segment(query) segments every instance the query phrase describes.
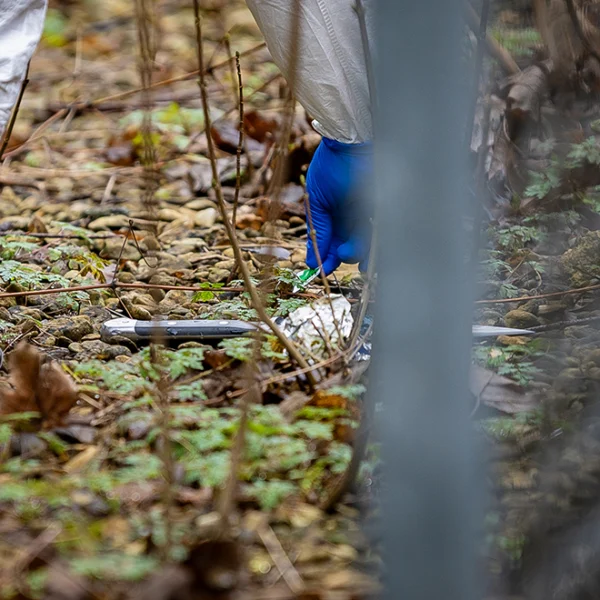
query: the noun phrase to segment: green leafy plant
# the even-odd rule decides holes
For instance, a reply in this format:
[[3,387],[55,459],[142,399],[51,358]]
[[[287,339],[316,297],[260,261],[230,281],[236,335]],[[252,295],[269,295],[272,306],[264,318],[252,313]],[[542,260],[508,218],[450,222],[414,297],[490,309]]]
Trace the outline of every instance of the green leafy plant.
[[275,508],[284,500],[296,491],[296,486],[290,482],[282,480],[273,480],[265,481],[257,480],[250,487],[250,492],[258,502],[262,510],[271,510]]
[[600,147],[594,137],[591,137],[578,144],[573,144],[571,149],[567,156],[566,166],[569,168],[575,168],[583,166],[587,163],[595,165],[600,165]]
[[[230,338],[221,341],[218,346],[225,351],[226,355],[236,360],[247,361],[252,359],[253,351],[253,338]],[[287,361],[287,355],[278,349],[278,342],[274,336],[266,336],[266,340],[261,345],[261,357],[265,359],[269,359],[280,362]]]
[[30,242],[19,240],[9,240],[0,238],[0,257],[5,260],[10,260],[23,254],[29,253],[39,248],[38,244],[34,242]]
[[539,370],[532,362],[531,359],[541,354],[540,350],[533,343],[528,345],[511,345],[503,347],[499,346],[481,346],[474,348],[474,356],[475,360],[484,366],[496,370],[499,374],[513,379],[521,385],[526,386],[532,381]]
[[70,285],[70,281],[64,277],[60,275],[52,273],[47,273],[16,261],[14,260],[5,260],[0,263],[0,279],[6,284],[15,283],[28,288],[36,288],[46,283],[57,283],[65,287]]
[[113,552],[111,553],[98,553],[93,556],[85,557],[74,557],[69,562],[70,569],[76,574],[88,577],[92,577],[102,581],[140,581],[157,569],[159,563],[156,557],[144,555],[131,555]]
[[559,187],[561,183],[561,172],[558,165],[553,165],[547,170],[540,172],[530,172],[530,182],[525,191],[525,196],[533,198],[543,199],[548,196],[551,192]]
[[94,253],[84,247],[73,245],[65,245],[50,249],[48,252],[49,257],[52,261],[65,260],[69,269],[80,271],[80,275],[83,277],[90,275],[95,279],[102,283],[106,283],[106,277],[104,271],[109,264],[109,262],[102,259]]
[[545,237],[545,233],[536,227],[523,225],[514,225],[500,229],[491,233],[495,237],[496,245],[505,251],[515,251],[523,248],[529,243],[542,241]]
[[215,299],[216,297],[215,291],[217,291],[225,285],[222,283],[214,283],[204,282],[198,287],[202,288],[202,291],[196,292],[192,297],[192,302],[207,302]]

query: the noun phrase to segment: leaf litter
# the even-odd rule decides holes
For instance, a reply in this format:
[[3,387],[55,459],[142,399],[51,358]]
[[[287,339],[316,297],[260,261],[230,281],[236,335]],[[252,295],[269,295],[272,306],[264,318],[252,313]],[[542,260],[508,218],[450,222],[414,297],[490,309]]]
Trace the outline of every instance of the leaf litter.
[[[51,6],[44,37],[32,64],[31,76],[0,174],[0,280],[5,297],[0,296],[0,337],[6,360],[0,390],[0,592],[1,598],[220,598],[277,596],[354,598],[378,590],[377,568],[360,527],[360,497],[351,495],[339,513],[327,514],[317,507],[350,463],[361,393],[340,404],[319,401],[272,335],[263,338],[256,367],[263,402],[250,405],[231,529],[224,537],[218,511],[229,473],[247,379],[244,368],[256,359],[250,339],[226,340],[217,347],[195,342],[171,345],[155,355],[125,338],[102,339],[100,325],[117,314],[143,320],[208,318],[257,319],[243,286],[218,212],[203,133],[204,120],[194,75],[163,87],[159,82],[196,70],[191,11],[170,2],[160,3],[162,48],[152,71],[151,137],[159,174],[154,215],[144,203],[144,106],[139,94],[123,95],[139,86],[135,19],[122,0],[93,5],[57,2]],[[207,51],[212,67],[227,60],[221,27],[231,12],[237,15],[230,43],[240,51],[247,111],[236,231],[244,257],[272,318],[282,318],[319,297],[320,286],[294,293],[295,273],[304,269],[305,228],[301,179],[315,146],[315,135],[302,114],[292,126],[290,176],[281,193],[282,211],[270,224],[266,193],[273,170],[272,149],[281,127],[280,79],[255,29],[245,32],[242,25],[252,19],[241,1],[207,14]],[[226,62],[209,75],[209,95],[220,177],[228,203],[234,198],[237,107]],[[342,366],[343,347],[332,339],[318,360],[324,388]],[[279,405],[294,393],[304,398],[296,410],[284,412]],[[342,285],[359,290],[361,280],[355,272]],[[335,570],[341,578],[326,583]]]
[[[135,17],[122,0],[99,3],[57,2],[52,7],[0,176],[0,279],[5,296],[0,296],[0,335],[7,373],[0,389],[0,593],[3,598],[247,598],[352,599],[372,597],[379,589],[379,560],[361,525],[362,515],[372,518],[379,485],[377,445],[369,445],[357,479],[330,512],[321,509],[348,469],[359,441],[366,365],[347,364],[343,348],[332,338],[319,340],[320,385],[313,392],[274,338],[265,337],[257,352],[250,339],[226,340],[217,347],[191,342],[170,346],[156,356],[126,338],[103,341],[99,327],[117,314],[144,320],[205,318],[254,320],[258,317],[243,288],[214,194],[196,78],[196,62],[192,10],[170,1],[160,2],[161,48],[152,67],[151,141],[157,159],[156,213],[144,206],[144,104],[139,93]],[[597,115],[584,100],[575,100],[568,117],[558,99],[548,96],[548,59],[557,55],[553,14],[540,38],[514,9],[500,10],[493,32],[516,55],[521,72],[498,84],[488,131],[481,130],[485,108],[480,100],[476,128],[491,193],[481,266],[477,323],[542,328],[534,340],[498,339],[475,346],[472,393],[464,402],[487,446],[497,499],[486,518],[486,553],[495,593],[520,564],[532,580],[526,540],[555,539],[526,518],[535,507],[548,516],[552,499],[568,505],[568,490],[595,480],[592,413],[600,374],[597,302],[593,290],[546,299],[544,295],[597,284],[599,217]],[[219,177],[230,208],[236,194],[237,102],[223,34],[240,53],[244,85],[246,134],[236,224],[242,256],[270,314],[276,320],[307,306],[321,294],[320,282],[293,294],[304,261],[303,176],[318,139],[300,110],[293,121],[288,170],[276,221],[268,220],[274,148],[282,123],[281,81],[242,2],[214,3],[205,15],[209,97]],[[228,536],[223,536],[219,506],[231,467],[242,402],[251,385],[245,368],[254,361],[262,401],[249,406],[234,514]],[[340,270],[334,291],[343,293],[355,311],[362,283],[355,270]],[[539,448],[557,448],[559,463],[538,461]],[[54,288],[84,288],[45,295],[20,295]],[[547,504],[536,504],[543,481]],[[589,54],[581,44],[571,43],[581,58]]]

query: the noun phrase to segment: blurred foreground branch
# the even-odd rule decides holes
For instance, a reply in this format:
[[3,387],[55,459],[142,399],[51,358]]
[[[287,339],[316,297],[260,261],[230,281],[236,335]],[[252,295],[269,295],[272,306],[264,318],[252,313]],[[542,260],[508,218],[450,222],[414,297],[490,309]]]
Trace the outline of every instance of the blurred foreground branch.
[[[235,230],[228,216],[217,168],[215,148],[211,133],[211,119],[204,73],[203,50],[200,10],[198,0],[194,0],[194,9],[196,30],[199,82],[202,104],[205,117],[205,131],[213,179],[213,185],[224,225],[239,269],[243,278],[246,290],[250,296],[253,307],[257,312],[260,318],[271,330],[288,353],[290,357],[302,368],[309,368],[309,365],[293,342],[289,340],[269,316],[252,281],[251,276],[242,254],[236,235]],[[312,387],[316,384],[316,380],[312,372],[308,371],[305,375]]]

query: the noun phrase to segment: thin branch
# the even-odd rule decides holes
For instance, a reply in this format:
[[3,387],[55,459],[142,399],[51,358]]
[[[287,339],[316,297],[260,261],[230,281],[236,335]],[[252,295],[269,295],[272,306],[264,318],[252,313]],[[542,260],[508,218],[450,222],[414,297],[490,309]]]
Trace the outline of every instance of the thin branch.
[[[237,73],[237,77],[239,89],[237,94],[237,98],[239,107],[239,133],[238,144],[236,152],[236,182],[233,202],[232,223],[235,230],[236,224],[236,220],[241,184],[241,156],[244,143],[244,106],[243,83],[242,78],[239,52],[236,52],[235,59]],[[248,155],[247,160],[249,165],[252,163]]]
[[[54,288],[0,293],[0,298],[23,297],[55,294],[106,289],[138,289],[172,291],[172,290],[181,291],[198,292],[207,291],[207,287],[195,286],[170,285],[139,283],[127,283],[118,282],[114,283],[102,283],[69,287]],[[216,294],[229,292],[236,293],[241,293],[245,291],[245,287],[222,287],[209,290]],[[300,298],[310,299],[314,300],[318,298],[315,294],[307,293],[295,293],[291,295]]]
[[32,141],[40,139],[42,137],[42,133],[55,122],[69,113],[69,109],[65,108],[60,110],[50,117],[37,128],[30,136],[27,140],[14,149],[8,152],[5,158],[8,158],[17,155],[26,145]]
[[259,536],[275,565],[292,593],[299,596],[305,591],[306,586],[303,580],[286,553],[275,533],[265,519],[263,518],[257,530]]
[[373,227],[369,259],[365,281],[361,296],[359,313],[354,323],[349,339],[348,348],[353,348],[358,340],[363,322],[367,312],[372,293],[372,287],[374,284],[374,280],[376,263],[377,233],[376,223],[374,222],[372,226]]
[[600,284],[596,284],[594,285],[556,292],[546,293],[528,296],[524,296],[513,298],[493,299],[479,300],[474,303],[480,305],[487,304],[495,304],[510,303],[541,299],[557,297],[561,297],[567,295],[576,294],[600,289]]
[[274,220],[279,216],[280,204],[280,196],[286,173],[287,163],[286,159],[289,153],[289,144],[294,120],[296,103],[295,94],[299,57],[301,26],[300,12],[301,0],[292,0],[290,8],[290,29],[291,33],[290,46],[290,54],[286,77],[289,92],[284,112],[283,124],[280,136],[276,144],[274,154],[276,162],[269,188],[270,204],[268,214],[268,221]]
[[334,307],[331,297],[331,291],[327,277],[323,269],[322,259],[318,247],[315,229],[313,226],[312,216],[309,199],[305,193],[304,201],[309,233],[315,252],[315,256],[317,260],[317,268],[319,269],[319,273],[331,311],[333,323],[337,333],[340,345],[343,345],[343,336],[335,315]]
[[43,239],[75,239],[79,240],[92,239],[105,240],[120,237],[118,234],[93,234],[84,236],[75,234],[61,234],[41,233],[18,231],[5,231],[0,233],[0,237],[27,237]]
[[[145,88],[141,87],[126,91],[117,93],[87,102],[70,104],[63,108],[69,108],[74,107],[80,110],[95,108],[105,103],[124,98],[143,92]],[[154,89],[190,79],[201,74],[197,69],[180,75],[153,83],[146,89],[154,90]],[[229,58],[217,64],[205,69],[203,73],[208,74],[222,68],[227,67],[230,63]],[[249,56],[266,47],[266,43],[263,42],[241,53],[241,57]]]
[[[231,516],[237,496],[238,482],[241,464],[243,460],[249,411],[252,404],[259,404],[261,400],[261,393],[260,388],[256,380],[253,366],[249,364],[246,366],[250,381],[247,393],[244,394],[239,404],[240,410],[239,425],[233,443],[231,452],[229,476],[222,493],[219,504],[219,512],[221,519],[221,530],[222,534],[226,534],[229,530],[231,522]],[[259,349],[258,340],[255,343],[255,350]]]
[[0,151],[0,162],[2,161],[6,148],[8,144],[15,124],[22,99],[26,88],[29,81],[28,76],[29,74],[30,62],[28,62],[25,73],[16,102],[12,110],[9,122],[4,132],[2,144]]
[[[252,282],[250,272],[244,259],[233,227],[227,214],[226,206],[218,174],[214,144],[211,133],[211,120],[206,83],[204,75],[201,21],[198,0],[194,0],[194,7],[198,63],[200,76],[199,83],[201,98],[205,119],[205,131],[213,179],[213,184],[219,208],[236,261],[252,303],[260,318],[271,330],[294,361],[303,368],[309,367],[308,363],[291,340],[290,341],[268,315],[256,289]],[[316,381],[312,373],[306,373],[310,384],[314,386]]]
[[155,192],[158,187],[158,179],[156,147],[154,140],[151,110],[151,91],[152,67],[156,52],[154,43],[152,15],[147,4],[153,0],[136,0],[136,12],[139,50],[140,54],[139,61],[139,71],[141,75],[144,110],[141,128],[143,173],[144,185],[143,202],[145,209],[149,212],[154,223],[153,232],[156,236],[156,213],[158,208],[155,197]]
[[352,457],[345,471],[335,484],[325,499],[320,503],[320,507],[323,511],[328,512],[332,511],[343,497],[351,488],[354,483],[359,472],[360,467],[367,451],[372,419],[372,409],[370,409],[371,402],[369,398],[365,398],[359,422],[359,426],[354,440]]

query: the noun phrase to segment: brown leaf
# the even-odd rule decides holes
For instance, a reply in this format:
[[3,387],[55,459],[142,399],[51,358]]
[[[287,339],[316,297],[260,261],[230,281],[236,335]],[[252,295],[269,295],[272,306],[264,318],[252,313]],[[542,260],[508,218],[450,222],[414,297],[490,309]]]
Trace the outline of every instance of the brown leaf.
[[215,369],[220,368],[227,364],[231,359],[227,355],[224,350],[215,350],[211,349],[204,353],[204,362],[206,362],[210,368]]
[[531,411],[536,408],[539,404],[534,394],[524,391],[516,382],[477,365],[471,365],[469,386],[472,394],[478,398],[484,404],[499,411],[509,414],[514,414]]
[[[237,154],[237,149],[239,142],[239,130],[231,124],[225,121],[221,121],[211,126],[211,135],[215,143],[220,150],[233,154]],[[264,151],[264,145],[251,138],[246,138],[244,149],[250,151]]]
[[336,441],[348,444],[352,445],[356,437],[356,429],[350,425],[346,423],[335,423],[333,432],[333,436]]
[[327,390],[318,390],[314,395],[310,403],[310,405],[323,408],[333,408],[346,409],[348,405],[348,399],[345,397],[340,395],[327,393]]
[[28,232],[33,233],[48,233],[46,226],[40,217],[33,215],[29,224],[28,228]]
[[76,401],[77,397],[77,389],[73,381],[56,363],[44,360],[41,354],[33,347],[25,342],[21,342],[10,355],[8,362],[9,374],[8,385],[0,390],[0,414],[7,414],[32,411],[41,413],[45,427],[51,427],[60,424]]
[[134,164],[136,157],[136,153],[133,144],[129,141],[124,141],[123,143],[116,145],[112,145],[107,148],[105,154],[106,161],[117,166],[131,166]]
[[279,127],[277,120],[263,117],[258,111],[247,111],[244,115],[244,126],[246,134],[251,138],[261,143],[272,141]]
[[109,140],[108,146],[105,151],[105,157],[107,162],[119,166],[130,166],[134,164],[137,155],[135,146],[133,141],[139,133],[136,127],[130,126],[118,135],[112,135]]
[[236,227],[239,229],[252,229],[256,231],[260,230],[263,224],[263,220],[259,216],[252,214],[240,214],[236,219]]

